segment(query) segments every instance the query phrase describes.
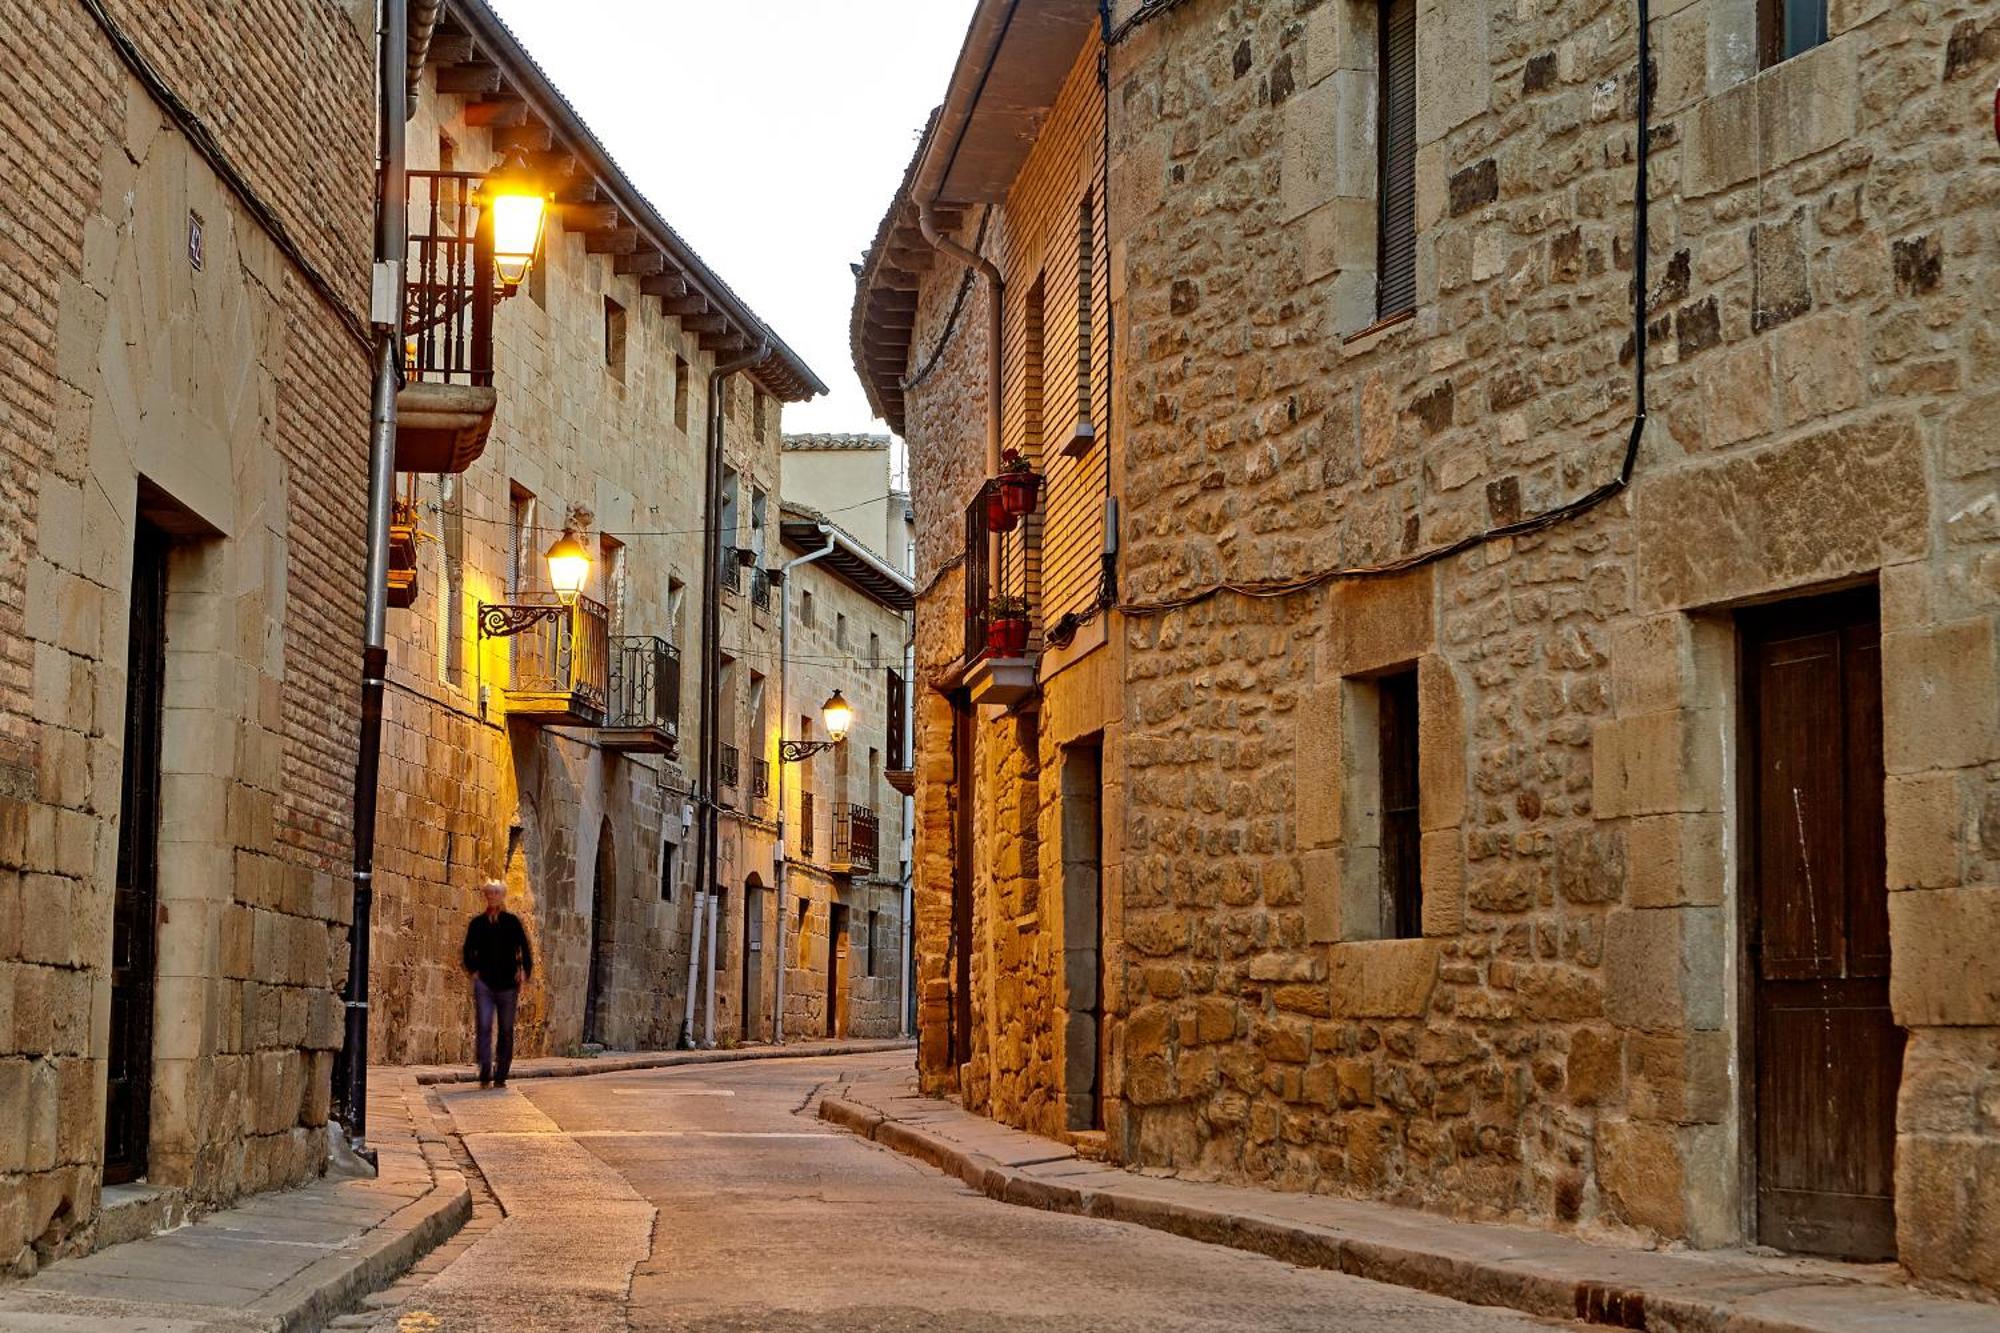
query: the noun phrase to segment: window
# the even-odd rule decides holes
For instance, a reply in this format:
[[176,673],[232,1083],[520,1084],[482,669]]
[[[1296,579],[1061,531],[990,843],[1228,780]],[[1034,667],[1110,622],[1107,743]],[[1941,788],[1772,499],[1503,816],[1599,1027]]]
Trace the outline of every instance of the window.
[[1829,40],[1827,0],[1759,0],[1758,28],[1761,66],[1768,68],[1822,44]]
[[689,364],[683,357],[675,355],[674,410],[675,425],[679,430],[686,431],[689,423],[690,372]]
[[604,301],[603,336],[603,349],[605,365],[614,376],[622,380],[625,372],[626,350],[626,310],[620,303],[606,296]]
[[748,743],[754,759],[764,759],[766,677],[753,669],[749,674],[748,699]]
[[757,566],[763,566],[766,544],[765,537],[768,504],[767,493],[760,487],[753,487],[750,510],[750,522],[751,526],[750,547],[755,553]]
[[510,484],[510,517],[507,573],[509,594],[516,597],[535,586],[535,548],[536,500],[534,494],[515,484]]
[[835,642],[837,647],[844,650],[848,647],[848,641],[847,618],[844,613],[836,613]]
[[1031,458],[1038,458],[1044,435],[1044,395],[1046,288],[1045,274],[1038,274],[1026,298],[1024,313],[1023,391],[1025,398],[1023,452]]
[[796,943],[795,967],[809,967],[810,957],[807,929],[810,909],[810,899],[800,897],[796,902],[796,910],[793,937]]
[[755,439],[760,443],[766,441],[768,432],[768,421],[769,399],[762,389],[755,390],[753,405],[753,427]]
[[1063,451],[1075,457],[1086,452],[1094,440],[1093,416],[1094,318],[1093,310],[1095,219],[1094,200],[1087,195],[1080,205],[1078,238],[1077,367],[1077,392],[1076,425]]
[[813,593],[808,590],[803,590],[800,596],[800,619],[802,627],[811,628],[816,625]]
[[1422,913],[1418,761],[1418,676],[1412,669],[1376,681],[1380,812],[1382,934],[1385,938],[1408,939],[1422,936]]
[[607,534],[600,536],[600,563],[603,599],[607,609],[607,633],[614,638],[625,634],[627,583],[626,544]]
[[442,474],[437,479],[439,512],[444,560],[444,574],[440,599],[440,634],[443,642],[442,679],[450,685],[461,685],[464,679],[465,637],[465,619],[463,615],[464,574],[464,516],[460,478],[454,474]]
[[879,749],[871,747],[868,751],[868,772],[867,803],[869,810],[880,811],[880,806],[881,753]]
[[672,641],[677,647],[685,645],[684,621],[685,607],[685,584],[681,579],[670,576],[668,594],[668,622]]
[[868,663],[871,668],[881,665],[880,650],[880,635],[872,631],[869,636],[869,644]]
[[740,489],[740,480],[736,470],[730,469],[724,472],[719,523],[720,533],[721,585],[728,590],[739,591],[737,572],[740,567],[736,553],[739,536],[740,520],[738,512]]
[[1379,91],[1378,245],[1376,318],[1380,320],[1415,309],[1416,303],[1416,202],[1415,179],[1417,110],[1417,39],[1416,0],[1384,0],[1381,12]]
[[663,840],[661,858],[660,901],[672,902],[676,874],[677,844]]

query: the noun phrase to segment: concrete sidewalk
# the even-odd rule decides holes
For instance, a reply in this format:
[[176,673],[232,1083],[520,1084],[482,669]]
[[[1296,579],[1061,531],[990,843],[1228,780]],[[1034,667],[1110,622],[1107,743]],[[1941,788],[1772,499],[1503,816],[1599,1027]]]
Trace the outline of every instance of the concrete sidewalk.
[[327,1178],[295,1189],[254,1195],[236,1207],[206,1215],[194,1223],[57,1263],[27,1281],[0,1287],[0,1330],[126,1330],[137,1333],[281,1333],[312,1328],[387,1283],[463,1224],[471,1209],[471,1195],[415,1079],[407,1070],[371,1069],[369,1100],[371,1139],[379,1153],[380,1175],[373,1179]]
[[[510,1080],[578,1076],[733,1061],[859,1054],[916,1047],[914,1038],[888,1038],[884,1039],[825,1039],[775,1045],[761,1044],[703,1050],[607,1051],[591,1056],[538,1058],[516,1061],[510,1072]],[[420,1084],[427,1085],[476,1082],[476,1069],[468,1065],[407,1066]]]
[[1855,1266],[1727,1252],[1654,1252],[1617,1248],[1535,1229],[1459,1222],[1388,1205],[1140,1175],[1079,1158],[1070,1146],[995,1124],[945,1101],[918,1096],[909,1078],[847,1084],[820,1102],[820,1117],[958,1177],[972,1188],[1007,1203],[1136,1224],[1283,1260],[1539,1316],[1666,1333],[1991,1333],[2000,1330],[2000,1307],[1928,1296],[1901,1283],[1893,1266]]

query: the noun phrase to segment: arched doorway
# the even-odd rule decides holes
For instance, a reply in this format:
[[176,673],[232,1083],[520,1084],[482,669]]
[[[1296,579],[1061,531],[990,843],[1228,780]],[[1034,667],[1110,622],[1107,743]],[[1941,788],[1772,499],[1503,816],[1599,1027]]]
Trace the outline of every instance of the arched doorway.
[[743,934],[742,973],[739,1011],[741,1016],[740,1037],[744,1041],[760,1039],[762,1035],[764,976],[762,941],[763,937],[764,888],[759,875],[753,872],[745,881],[743,896]]
[[596,851],[591,926],[591,942],[583,1024],[583,1038],[586,1043],[607,1045],[609,995],[613,978],[612,954],[617,896],[616,864],[611,825],[607,818],[601,825]]

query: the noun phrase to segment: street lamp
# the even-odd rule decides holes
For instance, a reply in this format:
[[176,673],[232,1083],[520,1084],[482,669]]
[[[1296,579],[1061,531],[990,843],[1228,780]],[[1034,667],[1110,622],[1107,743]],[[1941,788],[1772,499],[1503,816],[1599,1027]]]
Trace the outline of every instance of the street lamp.
[[573,606],[588,581],[592,562],[589,551],[576,536],[574,529],[566,528],[562,535],[546,552],[551,585],[560,603],[565,607]]
[[850,732],[854,717],[853,709],[837,688],[822,706],[821,714],[829,739],[803,741],[781,740],[780,757],[783,762],[800,762],[840,744]]
[[517,148],[511,151],[498,168],[487,177],[483,186],[483,197],[492,226],[494,266],[504,294],[511,295],[525,279],[540,248],[550,196],[526,160],[525,152]]

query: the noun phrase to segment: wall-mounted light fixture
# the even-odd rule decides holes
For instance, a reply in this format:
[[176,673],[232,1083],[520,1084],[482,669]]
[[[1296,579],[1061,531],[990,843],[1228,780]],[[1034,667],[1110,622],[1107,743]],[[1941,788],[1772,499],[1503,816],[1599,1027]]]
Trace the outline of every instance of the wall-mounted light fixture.
[[822,721],[829,739],[809,741],[781,741],[780,754],[783,762],[799,762],[840,744],[851,731],[855,711],[837,688],[822,706]]

